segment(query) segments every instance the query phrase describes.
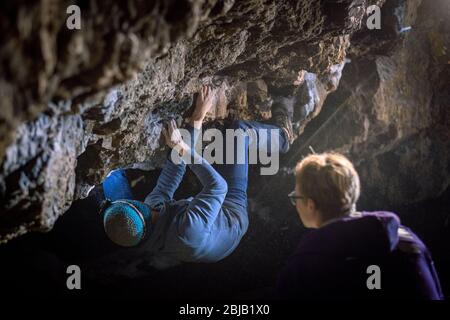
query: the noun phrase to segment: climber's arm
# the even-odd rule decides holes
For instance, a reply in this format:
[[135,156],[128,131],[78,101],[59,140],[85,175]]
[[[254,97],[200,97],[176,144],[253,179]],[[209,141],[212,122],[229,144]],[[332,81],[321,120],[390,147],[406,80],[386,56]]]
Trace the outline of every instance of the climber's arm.
[[182,157],[183,161],[188,160],[189,166],[200,181],[203,187],[200,193],[198,193],[190,203],[185,212],[178,217],[178,232],[180,237],[194,247],[200,247],[204,239],[205,234],[215,220],[220,211],[227,192],[227,183],[222,177],[211,165],[184,142],[180,142],[172,147]]
[[145,202],[151,205],[170,200],[172,199],[174,194],[178,187],[181,182],[186,170],[186,166],[184,163],[180,164],[175,164],[169,159],[167,159],[163,169],[158,179],[157,184],[150,194],[146,196]]
[[[169,131],[166,135],[166,142],[172,148],[185,160],[182,161],[188,160],[189,166],[200,181],[203,187],[201,191],[190,203],[186,211],[178,220],[178,229],[180,236],[192,243],[202,241],[205,231],[211,226],[220,210],[227,192],[227,183],[208,162],[195,152],[195,149],[185,143],[180,137],[179,131],[176,126],[176,122],[169,123]],[[193,130],[201,130],[202,123],[205,116],[212,106],[214,93],[210,88],[204,86],[198,96],[195,109],[188,121]]]
[[197,228],[198,226],[203,231],[208,229],[214,221],[221,208],[223,202],[227,193],[227,183],[217,171],[204,159],[193,150],[187,150],[194,158],[194,162],[188,165],[190,168],[198,178],[202,185],[202,189],[194,198],[190,203],[183,217],[179,221],[179,230],[187,239],[194,239],[198,236],[202,236],[202,234],[196,234]]
[[[149,204],[154,204],[173,199],[173,195],[178,188],[182,180],[186,170],[186,164],[183,162],[176,164],[172,161],[171,156],[171,152],[169,152],[168,157],[161,173],[158,179],[157,184],[150,194],[146,197],[145,202]],[[190,145],[195,146],[197,140],[199,135],[200,131],[194,128],[188,124],[185,128],[189,133],[190,141]]]

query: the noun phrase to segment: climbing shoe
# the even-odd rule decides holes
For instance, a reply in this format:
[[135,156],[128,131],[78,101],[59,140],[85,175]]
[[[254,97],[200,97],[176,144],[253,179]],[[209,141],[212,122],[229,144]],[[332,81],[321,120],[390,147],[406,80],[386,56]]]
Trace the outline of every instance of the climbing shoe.
[[297,137],[294,132],[293,127],[293,123],[294,105],[296,100],[295,97],[285,97],[276,96],[273,97],[272,112],[272,117],[271,122],[275,125],[279,127],[284,131],[289,143],[289,147]]

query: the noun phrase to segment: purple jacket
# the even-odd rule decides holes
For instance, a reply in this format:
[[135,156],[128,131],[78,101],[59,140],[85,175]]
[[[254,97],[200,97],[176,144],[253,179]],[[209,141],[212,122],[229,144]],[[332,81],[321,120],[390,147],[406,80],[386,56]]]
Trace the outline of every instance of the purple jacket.
[[[410,230],[400,224],[400,220],[395,214],[387,212],[364,212],[329,223],[305,235],[300,242],[296,250],[287,263],[279,278],[277,291],[280,298],[292,299],[443,299],[440,283],[429,252],[421,240]],[[369,289],[367,283],[374,271],[367,271],[370,265],[377,265],[380,269],[380,289]]]

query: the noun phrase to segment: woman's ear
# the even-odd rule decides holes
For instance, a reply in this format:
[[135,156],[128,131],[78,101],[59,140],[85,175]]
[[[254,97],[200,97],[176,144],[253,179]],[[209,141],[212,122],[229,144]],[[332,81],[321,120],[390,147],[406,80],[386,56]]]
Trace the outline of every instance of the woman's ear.
[[313,227],[316,228],[320,227],[322,223],[322,215],[313,199],[308,199],[308,207],[310,214],[311,212],[311,217],[314,221],[313,223]]
[[315,203],[313,199],[309,198],[307,200],[307,206],[310,212],[316,212],[317,208]]

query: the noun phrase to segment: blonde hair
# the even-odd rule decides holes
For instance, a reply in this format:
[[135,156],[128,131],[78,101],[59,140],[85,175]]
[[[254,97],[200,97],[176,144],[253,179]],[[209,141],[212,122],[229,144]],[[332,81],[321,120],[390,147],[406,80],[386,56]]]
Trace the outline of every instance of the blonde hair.
[[313,200],[317,208],[321,213],[325,219],[329,219],[348,214],[355,210],[355,206],[360,194],[360,182],[358,174],[353,165],[345,156],[335,153],[324,153],[322,154],[314,154],[306,157],[298,163],[295,170],[296,182],[302,196]]

